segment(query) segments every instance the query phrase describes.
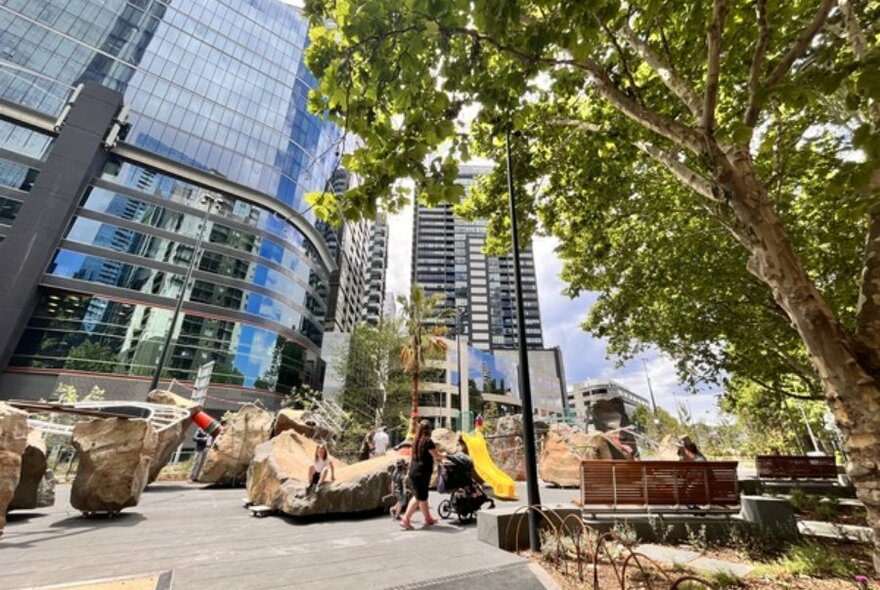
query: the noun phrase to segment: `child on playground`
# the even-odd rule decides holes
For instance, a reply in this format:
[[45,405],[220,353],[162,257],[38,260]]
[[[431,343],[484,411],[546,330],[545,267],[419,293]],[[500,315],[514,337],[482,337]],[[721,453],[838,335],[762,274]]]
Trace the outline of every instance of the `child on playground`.
[[408,502],[408,492],[406,488],[407,464],[406,460],[401,458],[397,460],[394,471],[392,475],[391,490],[392,496],[396,499],[396,503],[390,510],[392,518],[399,519],[401,512],[405,509]]

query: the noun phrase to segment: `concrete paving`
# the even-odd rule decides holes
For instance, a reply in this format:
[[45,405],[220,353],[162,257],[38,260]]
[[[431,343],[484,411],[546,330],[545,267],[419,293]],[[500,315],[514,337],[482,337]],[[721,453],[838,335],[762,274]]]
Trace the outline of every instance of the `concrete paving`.
[[[536,576],[526,559],[477,541],[476,526],[446,522],[424,530],[404,531],[387,516],[302,523],[283,517],[254,518],[242,507],[243,489],[212,489],[184,483],[161,483],[148,488],[137,507],[128,509],[116,518],[84,518],[69,505],[69,486],[57,486],[55,507],[29,512],[12,512],[0,544],[0,590],[9,590],[126,576],[170,576],[173,589],[208,587],[216,589],[323,588],[356,588],[360,590],[387,588],[461,588],[542,590],[549,585]],[[437,504],[444,497],[432,492],[432,501]]]
[[689,567],[700,573],[708,574],[720,572],[732,573],[742,577],[747,575],[753,571],[754,567],[749,564],[731,562],[709,558],[695,551],[666,546],[647,544],[643,544],[635,548],[636,552],[640,553],[661,564],[668,566],[680,565]]

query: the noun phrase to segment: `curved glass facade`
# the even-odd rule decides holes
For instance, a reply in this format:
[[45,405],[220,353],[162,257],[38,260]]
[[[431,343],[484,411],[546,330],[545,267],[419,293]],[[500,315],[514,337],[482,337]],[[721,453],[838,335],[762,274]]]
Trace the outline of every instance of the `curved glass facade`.
[[[41,282],[40,299],[10,362],[14,370],[28,372],[80,371],[141,376],[152,374],[167,331],[173,330],[163,376],[190,381],[201,364],[215,361],[213,382],[283,392],[302,383],[319,384],[322,370],[320,351],[328,294],[328,272],[315,248],[295,225],[266,207],[183,180],[166,171],[113,157],[89,182]],[[130,111],[123,141],[187,166],[270,196],[315,220],[302,201],[305,193],[324,188],[338,161],[339,128],[307,113],[307,95],[316,82],[303,65],[308,26],[295,9],[277,0],[41,0],[3,0],[0,4],[0,97],[53,117],[61,115],[77,84],[94,81],[122,93]],[[21,156],[21,161],[0,161],[0,193],[22,200],[39,171],[33,161],[51,157],[52,139],[0,122],[0,138],[11,138],[3,147]],[[0,200],[0,225],[15,218],[18,201]],[[173,308],[182,293],[183,311],[172,327]],[[192,280],[183,283],[192,264]]]
[[217,172],[227,178],[276,197],[296,209],[303,210],[303,194],[323,188],[335,164],[335,144],[340,132],[307,112],[308,91],[317,83],[302,62],[307,40],[307,25],[295,9],[276,0],[189,0],[175,4],[167,0],[5,0],[0,6],[0,97],[54,116],[61,112],[74,86],[92,80],[123,93],[131,110],[128,142],[194,167]]

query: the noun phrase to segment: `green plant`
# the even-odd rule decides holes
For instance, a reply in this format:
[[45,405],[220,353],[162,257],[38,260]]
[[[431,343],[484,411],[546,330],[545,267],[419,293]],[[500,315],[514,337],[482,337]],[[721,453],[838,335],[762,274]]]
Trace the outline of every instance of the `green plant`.
[[832,521],[836,519],[840,511],[840,503],[839,499],[833,496],[827,496],[818,502],[815,509],[815,513],[819,520],[826,521]]
[[815,577],[831,576],[838,577],[852,577],[856,573],[854,564],[851,559],[832,548],[813,542],[808,542],[803,544],[793,545],[778,562],[779,567],[786,573],[793,576],[797,575]]
[[674,525],[664,525],[663,519],[656,516],[651,516],[649,521],[655,541],[662,544],[666,544],[671,534],[674,529]]
[[710,580],[715,584],[717,588],[733,588],[744,587],[745,585],[742,578],[735,573],[729,570],[720,570],[714,572],[709,575]]
[[786,533],[790,531],[774,531],[765,527],[759,527],[747,522],[732,522],[728,531],[727,537],[723,543],[739,553],[746,555],[751,560],[765,560],[770,557],[778,556],[786,547],[785,543],[780,541],[782,535],[773,533]]
[[708,538],[706,525],[702,525],[697,529],[692,528],[690,525],[686,525],[686,529],[688,541],[688,544],[694,547],[702,550],[709,549],[711,544]]
[[626,547],[630,548],[636,545],[639,540],[634,528],[630,525],[628,521],[624,520],[624,521],[615,522],[611,530],[611,532],[616,534],[620,543]]

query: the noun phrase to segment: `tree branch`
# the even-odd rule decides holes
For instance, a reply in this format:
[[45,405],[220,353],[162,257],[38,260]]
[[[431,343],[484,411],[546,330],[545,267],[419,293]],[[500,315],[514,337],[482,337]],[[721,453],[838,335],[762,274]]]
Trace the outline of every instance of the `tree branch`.
[[874,206],[869,213],[869,221],[860,286],[856,318],[856,335],[863,341],[876,348],[880,347],[880,206]]
[[680,76],[672,64],[653,51],[646,41],[641,40],[626,22],[621,29],[622,36],[634,51],[648,64],[670,91],[680,99],[697,120],[702,119],[702,105],[696,93],[688,82]]
[[719,85],[721,44],[725,18],[727,13],[726,0],[714,0],[712,22],[707,32],[708,57],[707,64],[706,85],[704,99],[702,125],[704,133],[708,136],[712,133],[715,123],[715,110],[717,103]]
[[825,24],[828,15],[836,0],[822,0],[818,11],[811,22],[806,27],[788,50],[783,56],[764,82],[764,87],[767,88],[771,87],[778,83],[788,72],[795,61],[804,54],[815,36]]
[[597,133],[602,131],[601,126],[589,122],[576,119],[551,119],[546,122],[552,125],[556,125],[568,127],[572,127],[579,130],[587,131],[593,133]]
[[621,61],[622,66],[629,82],[638,101],[643,106],[645,104],[635,80],[629,67],[624,51],[613,32],[594,14],[595,19],[613,45]]
[[795,394],[766,383],[750,375],[746,378],[768,391],[782,395],[786,397],[801,400],[814,400],[819,401],[824,399],[824,395],[812,395],[804,396]]
[[643,141],[636,141],[635,145],[641,150],[657,162],[661,164],[674,176],[684,184],[702,196],[714,202],[721,202],[713,192],[713,184],[705,178],[692,170],[684,164],[679,161],[674,155],[659,148],[650,143]]
[[838,0],[838,4],[841,10],[845,27],[846,34],[855,56],[858,61],[862,61],[867,57],[868,49],[867,39],[861,27],[852,5],[851,0]]
[[746,125],[751,128],[756,124],[759,112],[758,97],[766,51],[770,38],[770,29],[767,17],[767,0],[757,0],[756,9],[759,34],[751,65],[749,80],[749,93],[748,104],[744,120]]

